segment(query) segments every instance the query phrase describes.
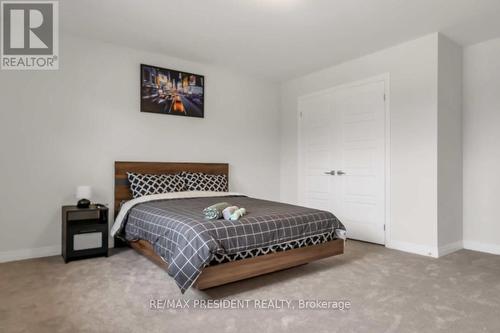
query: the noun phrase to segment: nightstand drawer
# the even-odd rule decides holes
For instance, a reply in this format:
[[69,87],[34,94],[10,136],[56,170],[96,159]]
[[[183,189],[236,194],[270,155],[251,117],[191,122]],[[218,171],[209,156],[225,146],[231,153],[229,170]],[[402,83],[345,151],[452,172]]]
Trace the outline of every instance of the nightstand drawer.
[[92,220],[99,219],[100,214],[100,210],[82,210],[80,211],[69,211],[67,214],[67,220],[68,222],[73,221],[88,220]]
[[107,223],[107,214],[108,214],[107,210],[97,209],[99,210],[89,210],[71,211],[67,212],[67,221],[73,223],[77,223],[81,221],[87,221],[92,220],[99,221],[99,223]]

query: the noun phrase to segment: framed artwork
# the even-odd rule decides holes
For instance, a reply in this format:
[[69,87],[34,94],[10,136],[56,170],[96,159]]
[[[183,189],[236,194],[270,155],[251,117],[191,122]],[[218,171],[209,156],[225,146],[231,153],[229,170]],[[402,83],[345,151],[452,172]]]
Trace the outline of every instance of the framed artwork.
[[141,112],[145,112],[174,115],[204,118],[204,76],[180,71],[153,66],[141,64]]

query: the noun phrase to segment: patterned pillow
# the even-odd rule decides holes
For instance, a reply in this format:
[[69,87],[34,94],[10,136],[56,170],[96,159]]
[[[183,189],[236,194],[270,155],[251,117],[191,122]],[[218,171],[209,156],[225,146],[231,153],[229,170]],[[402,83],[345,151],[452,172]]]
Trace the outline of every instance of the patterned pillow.
[[128,178],[133,196],[134,199],[145,195],[158,194],[183,191],[185,190],[185,179],[179,174],[149,174],[127,173]]
[[184,176],[186,184],[186,189],[189,191],[209,191],[224,192],[228,191],[228,180],[226,175],[215,175],[202,173],[198,173],[184,172],[182,175]]

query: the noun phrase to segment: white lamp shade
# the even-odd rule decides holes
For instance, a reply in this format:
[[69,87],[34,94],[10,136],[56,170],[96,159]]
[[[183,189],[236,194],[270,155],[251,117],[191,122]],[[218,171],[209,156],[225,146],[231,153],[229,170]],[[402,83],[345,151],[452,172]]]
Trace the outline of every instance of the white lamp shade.
[[79,199],[90,199],[92,195],[92,191],[91,186],[78,186],[76,190],[76,198]]

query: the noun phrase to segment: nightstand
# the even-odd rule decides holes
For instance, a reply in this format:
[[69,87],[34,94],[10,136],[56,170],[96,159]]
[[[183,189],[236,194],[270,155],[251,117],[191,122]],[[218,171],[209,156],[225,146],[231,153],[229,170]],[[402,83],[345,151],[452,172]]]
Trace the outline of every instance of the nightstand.
[[91,205],[89,208],[78,208],[75,206],[62,206],[62,255],[66,263],[73,260],[101,256],[108,256],[108,216],[109,212],[107,207]]

